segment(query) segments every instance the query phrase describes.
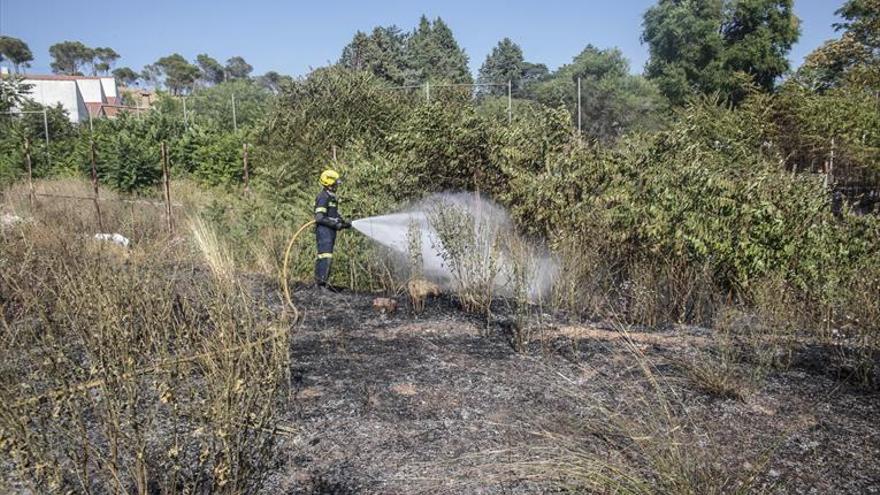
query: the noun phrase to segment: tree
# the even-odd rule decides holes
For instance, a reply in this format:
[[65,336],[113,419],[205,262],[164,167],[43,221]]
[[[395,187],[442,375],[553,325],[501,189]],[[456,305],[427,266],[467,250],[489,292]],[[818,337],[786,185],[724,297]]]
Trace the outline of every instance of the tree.
[[777,78],[788,70],[787,54],[799,36],[798,20],[792,9],[793,0],[659,0],[658,4],[648,10],[644,15],[642,41],[649,45],[650,58],[646,67],[646,76],[655,81],[664,93],[673,103],[682,104],[689,94],[721,92],[735,101],[741,96],[739,88],[732,84],[736,73],[747,73],[759,87],[766,91],[773,89]]
[[724,79],[721,60],[724,44],[721,31],[723,9],[722,0],[660,0],[658,4],[650,8],[644,15],[642,41],[648,44],[650,57],[645,69],[646,76],[656,82],[664,94],[674,103],[681,104],[693,91],[708,93],[719,89]]
[[507,95],[506,83],[510,80],[512,95],[516,97],[524,96],[526,85],[541,79],[549,73],[545,64],[534,64],[525,61],[520,47],[508,38],[503,38],[487,57],[479,72],[478,82],[482,84],[503,84],[503,86],[492,86],[480,88],[480,94]]
[[407,41],[406,49],[407,83],[416,84],[432,80],[456,83],[472,83],[472,77],[468,68],[468,58],[464,50],[459,47],[450,29],[440,17],[432,22],[422,15],[419,25]]
[[191,64],[180,54],[175,53],[169,56],[163,57],[158,60],[151,66],[151,70],[158,69],[158,73],[164,76],[164,83],[173,94],[177,95],[182,93],[186,90],[191,89],[196,79],[199,75],[199,68]]
[[370,38],[364,33],[358,30],[353,37],[352,41],[344,47],[338,64],[350,70],[364,70],[368,65],[366,61],[368,56]]
[[880,0],[849,0],[836,12],[844,21],[834,25],[835,29],[842,32],[841,38],[827,42],[808,56],[804,64],[799,70],[799,76],[810,80],[811,84],[821,90],[840,85],[845,82],[870,87],[880,87]]
[[106,75],[109,72],[116,60],[120,59],[120,55],[111,48],[107,47],[99,47],[94,49],[94,55],[100,62],[94,65],[94,69],[96,72],[100,72]]
[[[0,77],[0,112],[6,112],[14,108],[19,107],[28,100],[28,96],[32,89],[32,85],[23,83],[21,76],[13,76],[11,77]],[[0,119],[4,126],[10,124],[10,119]]]
[[130,86],[136,84],[141,77],[137,72],[128,67],[123,67],[113,70],[112,73],[113,77],[121,84],[125,86]]
[[839,31],[843,30],[850,34],[855,40],[873,51],[875,55],[880,55],[880,20],[880,0],[849,0],[834,13],[843,18],[845,22],[837,23],[833,26]]
[[549,70],[545,64],[539,63],[524,62],[522,70],[521,88],[524,92],[527,90],[530,84],[541,81],[549,75]]
[[28,67],[33,60],[33,56],[31,51],[26,43],[20,39],[7,36],[0,36],[0,61],[6,59],[12,62],[15,73],[19,73],[21,67]]
[[[722,28],[724,43],[723,68],[728,71],[748,73],[759,87],[768,92],[774,88],[776,80],[789,69],[787,55],[794,43],[798,40],[800,32],[798,19],[793,12],[793,0],[739,0],[728,5],[725,23]],[[731,87],[728,92],[737,91]]]
[[[193,116],[193,121],[201,125],[232,131],[235,124],[240,128],[251,125],[264,116],[272,96],[268,90],[258,85],[252,79],[235,79],[208,88],[204,88],[193,94],[187,101],[188,106]],[[234,96],[236,107],[236,120],[234,125],[232,117],[232,100]]]
[[199,80],[208,85],[217,84],[222,83],[225,77],[224,67],[215,59],[206,54],[199,54],[196,59],[196,62],[200,70]]
[[583,130],[587,135],[604,142],[610,142],[631,130],[640,129],[650,130],[660,125],[660,111],[664,106],[664,99],[655,85],[641,76],[634,76],[629,73],[629,64],[618,48],[601,50],[589,44],[571,63],[563,66],[545,80],[534,85],[534,93],[539,102],[552,107],[563,105],[572,112],[573,119],[576,119],[577,99],[577,80],[581,80],[581,101]]
[[227,79],[247,79],[253,70],[253,67],[245,61],[245,59],[239,56],[235,56],[227,59],[225,70]]
[[293,82],[293,78],[289,76],[280,74],[274,71],[270,71],[256,78],[256,82],[257,86],[272,92],[274,94],[279,94],[282,84],[288,84]]
[[82,66],[91,64],[96,56],[94,50],[77,41],[64,41],[50,46],[49,52],[54,60],[50,65],[53,72],[58,74],[77,75],[81,74],[80,70]]
[[144,81],[147,85],[153,87],[157,87],[161,83],[162,73],[162,69],[155,64],[148,64],[144,66],[140,74],[140,79]]
[[370,35],[358,31],[354,36],[351,42],[344,48],[338,63],[345,68],[353,70],[368,70],[378,77],[394,84],[403,84],[406,67],[405,53],[407,37],[398,27],[393,25],[386,27],[376,27]]

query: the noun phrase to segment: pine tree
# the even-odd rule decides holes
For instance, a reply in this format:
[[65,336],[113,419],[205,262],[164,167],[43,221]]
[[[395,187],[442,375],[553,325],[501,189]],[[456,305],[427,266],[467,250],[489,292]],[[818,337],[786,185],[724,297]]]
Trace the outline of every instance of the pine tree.
[[350,42],[344,49],[339,61],[340,65],[352,70],[368,70],[378,77],[396,85],[403,84],[404,80],[405,64],[404,50],[406,43],[406,37],[395,25],[386,27],[375,27],[371,35],[358,31]]
[[468,68],[468,58],[464,51],[460,48],[451,31],[442,19],[436,18],[432,24],[425,16],[421,16],[419,25],[409,38],[406,47],[406,80],[408,84],[420,84],[427,81],[442,81],[456,83],[472,83],[472,77]]
[[19,39],[7,36],[0,36],[0,61],[7,59],[11,62],[16,73],[19,73],[21,67],[28,67],[33,60],[33,56],[31,51],[26,43]]
[[[521,86],[525,68],[525,62],[521,48],[509,38],[503,38],[486,58],[479,72],[478,80],[479,84],[505,84],[510,81],[512,91],[518,95],[521,93]],[[503,95],[507,93],[507,86],[489,86],[480,88],[480,94]]]

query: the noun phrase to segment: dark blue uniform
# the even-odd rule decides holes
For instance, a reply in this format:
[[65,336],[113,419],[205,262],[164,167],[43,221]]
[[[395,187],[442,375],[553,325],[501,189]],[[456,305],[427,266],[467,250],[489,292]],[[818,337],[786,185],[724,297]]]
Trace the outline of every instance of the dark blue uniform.
[[347,222],[339,215],[336,195],[325,187],[316,198],[315,211],[317,254],[315,269],[315,280],[320,285],[325,285],[328,281],[335,243],[337,231],[347,227]]

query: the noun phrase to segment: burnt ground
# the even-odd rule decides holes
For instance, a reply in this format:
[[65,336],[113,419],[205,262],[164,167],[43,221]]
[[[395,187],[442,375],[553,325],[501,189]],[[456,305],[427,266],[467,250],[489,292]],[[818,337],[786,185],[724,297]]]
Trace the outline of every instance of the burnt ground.
[[[668,401],[676,416],[687,439],[678,451],[696,465],[693,472],[742,479],[757,477],[749,492],[761,490],[777,493],[880,493],[880,394],[845,383],[810,356],[802,358],[785,371],[773,372],[742,400],[715,397],[699,390],[674,363],[694,349],[712,345],[712,332],[697,328],[633,332],[630,346],[616,330],[593,324],[572,324],[546,314],[527,353],[514,353],[502,325],[465,315],[448,299],[430,301],[424,313],[414,316],[405,304],[391,317],[372,311],[373,294],[330,293],[300,288],[294,296],[305,317],[292,340],[292,406],[284,419],[297,433],[281,438],[282,466],[269,480],[269,492],[294,494],[405,493],[555,493],[576,479],[578,450],[613,459],[607,447],[613,434],[597,434],[596,425],[626,423],[634,436],[651,425],[668,425],[658,401]],[[662,400],[651,387],[639,362],[647,362],[663,386]],[[644,466],[644,456],[635,455],[630,462]]]

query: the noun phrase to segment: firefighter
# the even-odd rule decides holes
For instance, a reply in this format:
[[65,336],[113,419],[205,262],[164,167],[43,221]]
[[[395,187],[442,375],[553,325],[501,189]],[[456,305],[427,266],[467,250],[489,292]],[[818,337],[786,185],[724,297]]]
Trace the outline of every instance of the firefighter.
[[315,267],[315,278],[317,286],[327,288],[337,231],[351,227],[351,223],[342,218],[338,211],[338,202],[336,194],[337,187],[341,182],[339,178],[339,173],[331,169],[327,169],[321,173],[319,181],[323,188],[316,199],[314,212],[316,225],[315,229],[317,249],[317,257]]

